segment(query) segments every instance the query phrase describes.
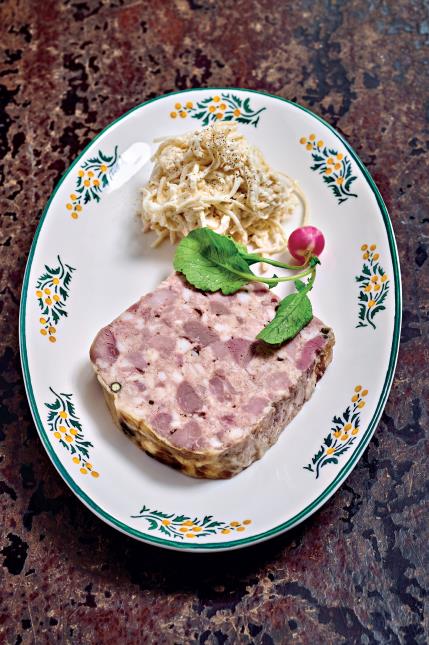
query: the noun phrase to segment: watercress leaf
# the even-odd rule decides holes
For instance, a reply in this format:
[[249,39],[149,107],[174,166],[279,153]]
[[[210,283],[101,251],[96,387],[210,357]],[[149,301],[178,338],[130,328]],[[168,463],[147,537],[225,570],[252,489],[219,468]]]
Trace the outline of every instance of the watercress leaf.
[[198,228],[190,232],[187,237],[183,238],[177,247],[174,262],[174,268],[179,272],[183,273],[189,282],[197,288],[206,291],[220,291],[224,294],[230,294],[235,292],[245,285],[253,280],[254,275],[249,268],[247,263],[241,256],[235,242],[206,228]]
[[305,289],[306,287],[305,283],[301,280],[297,279],[299,280],[295,280],[294,283],[297,290],[297,291],[301,291]]
[[314,267],[319,264],[320,265],[321,263],[318,257],[317,256],[313,256],[310,258],[309,265],[310,267]]
[[248,253],[247,247],[243,244],[237,242],[231,238],[227,238],[233,242],[237,249],[239,253],[247,263],[249,265],[259,262],[263,262],[263,257],[257,254]]
[[311,302],[304,291],[298,291],[287,296],[281,301],[278,307],[274,318],[257,336],[257,338],[263,340],[267,343],[272,344],[278,344],[295,337],[303,327],[309,323],[313,316]]
[[[277,286],[278,285],[278,281],[277,281],[274,283],[269,284],[269,289],[271,289]],[[272,278],[275,279],[279,277],[275,274],[273,274]]]

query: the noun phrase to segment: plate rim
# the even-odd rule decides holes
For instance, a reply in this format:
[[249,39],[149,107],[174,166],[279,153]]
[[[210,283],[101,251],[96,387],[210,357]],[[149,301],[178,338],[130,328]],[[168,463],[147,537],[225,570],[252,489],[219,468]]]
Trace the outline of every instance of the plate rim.
[[[264,91],[235,87],[202,87],[170,92],[153,98],[138,104],[112,121],[99,132],[77,156],[64,172],[51,194],[44,208],[35,232],[27,259],[21,291],[19,314],[19,344],[21,363],[26,394],[35,425],[42,443],[55,468],[80,501],[102,520],[128,536],[150,544],[178,551],[209,552],[230,550],[239,548],[267,540],[290,529],[309,517],[328,501],[349,475],[369,443],[376,429],[390,393],[398,357],[402,317],[402,294],[401,273],[397,246],[392,224],[387,208],[374,180],[354,149],[334,127],[313,111],[293,101]],[[197,543],[179,543],[135,529],[124,523],[99,506],[72,478],[54,451],[39,414],[33,391],[28,361],[25,323],[29,278],[39,236],[50,207],[59,189],[74,168],[94,143],[111,128],[135,111],[159,100],[192,92],[205,92],[208,91],[241,91],[269,97],[288,104],[305,112],[328,128],[342,143],[358,166],[374,195],[382,216],[386,231],[393,265],[395,302],[393,335],[388,365],[384,382],[375,411],[361,440],[349,459],[319,496],[291,518],[272,528],[255,535],[222,543],[216,542]]]

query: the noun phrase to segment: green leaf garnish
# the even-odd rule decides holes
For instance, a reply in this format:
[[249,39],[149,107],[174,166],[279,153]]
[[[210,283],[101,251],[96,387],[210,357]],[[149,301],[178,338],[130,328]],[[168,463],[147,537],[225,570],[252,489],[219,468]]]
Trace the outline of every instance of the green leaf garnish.
[[[282,282],[293,280],[297,291],[284,298],[277,308],[275,317],[256,337],[270,344],[279,344],[295,337],[303,327],[309,323],[313,317],[312,306],[307,294],[312,289],[316,273],[316,266],[321,263],[317,257],[311,257],[305,266],[288,265],[248,252],[245,246],[228,237],[218,234],[207,228],[193,229],[178,245],[174,260],[174,267],[176,271],[183,273],[190,284],[203,291],[220,291],[226,295],[234,293],[247,284],[254,281],[265,283],[271,288]],[[261,277],[254,274],[249,267],[256,262],[263,262],[299,273],[294,276],[280,277],[275,274],[270,278]],[[308,276],[309,280],[305,283],[300,279]]]
[[280,344],[295,337],[303,327],[307,325],[313,318],[312,305],[304,289],[286,296],[280,303],[273,320],[257,335],[257,339],[261,339],[270,344]]
[[226,236],[219,235],[207,228],[199,228],[190,232],[187,237],[182,239],[177,248],[174,260],[174,268],[185,275],[188,281],[194,286],[202,290],[214,292],[219,290],[225,295],[233,293],[250,282],[256,277],[250,270],[247,263],[241,256],[236,243]]

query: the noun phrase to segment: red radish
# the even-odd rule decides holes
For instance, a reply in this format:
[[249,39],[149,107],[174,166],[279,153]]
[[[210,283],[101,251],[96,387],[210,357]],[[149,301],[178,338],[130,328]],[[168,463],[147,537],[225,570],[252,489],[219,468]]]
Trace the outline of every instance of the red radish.
[[317,228],[313,226],[306,226],[295,229],[289,237],[288,242],[288,248],[291,255],[303,265],[311,256],[319,256],[323,251],[325,244],[325,240],[322,232]]

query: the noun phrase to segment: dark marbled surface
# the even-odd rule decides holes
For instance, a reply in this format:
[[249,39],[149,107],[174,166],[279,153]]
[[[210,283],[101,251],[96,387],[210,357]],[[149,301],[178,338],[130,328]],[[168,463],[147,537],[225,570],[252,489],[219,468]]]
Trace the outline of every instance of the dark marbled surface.
[[[0,493],[2,530],[0,540],[0,643],[252,643],[266,645],[273,643],[426,643],[429,635],[425,608],[428,577],[427,448],[428,424],[428,306],[429,302],[427,157],[429,117],[428,72],[429,13],[427,1],[338,0],[279,2],[188,0],[148,2],[112,0],[3,0],[0,4],[1,41],[0,102],[1,259],[0,270]],[[391,212],[399,246],[404,288],[404,325],[396,379],[380,426],[357,468],[329,503],[308,521],[286,535],[247,550],[220,555],[195,556],[165,552],[125,538],[99,521],[74,497],[56,473],[38,439],[27,404],[20,372],[17,332],[19,295],[26,257],[43,205],[68,164],[103,126],[139,102],[172,90],[206,85],[261,88],[307,105],[339,129],[357,150],[375,178]]]

